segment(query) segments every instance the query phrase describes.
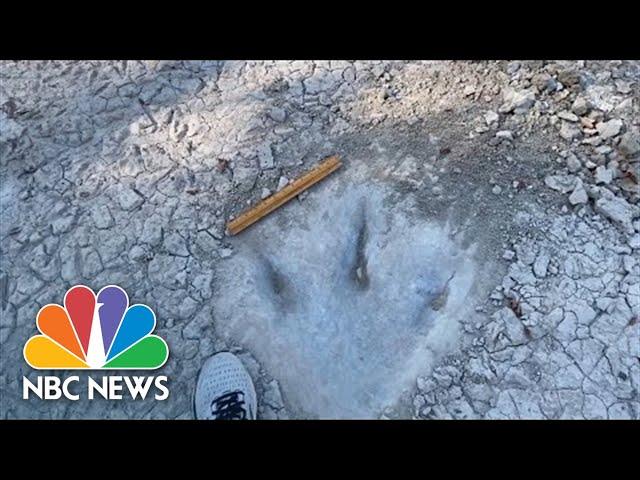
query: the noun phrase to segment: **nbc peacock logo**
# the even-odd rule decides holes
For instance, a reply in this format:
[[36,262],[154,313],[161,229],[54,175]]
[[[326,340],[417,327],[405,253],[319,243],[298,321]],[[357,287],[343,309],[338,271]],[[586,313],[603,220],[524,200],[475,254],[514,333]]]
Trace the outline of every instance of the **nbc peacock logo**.
[[32,368],[43,370],[65,369],[88,369],[97,370],[120,369],[153,370],[162,367],[168,359],[168,346],[162,338],[151,334],[156,326],[155,314],[148,306],[141,304],[129,305],[128,295],[121,287],[114,285],[105,286],[96,294],[89,288],[83,285],[76,285],[68,290],[64,297],[64,305],[50,304],[43,306],[38,312],[36,324],[41,335],[35,335],[26,342],[23,352],[25,360]]

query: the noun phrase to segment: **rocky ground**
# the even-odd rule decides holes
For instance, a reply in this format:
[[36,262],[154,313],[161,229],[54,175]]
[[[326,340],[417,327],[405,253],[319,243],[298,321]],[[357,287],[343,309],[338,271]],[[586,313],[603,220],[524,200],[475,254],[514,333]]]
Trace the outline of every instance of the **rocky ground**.
[[[257,384],[261,418],[349,416],[395,418],[639,418],[640,414],[640,191],[638,185],[640,153],[640,62],[577,62],[283,62],[122,62],[2,62],[0,68],[1,259],[0,264],[0,415],[5,418],[192,418],[192,386],[203,359],[222,348],[238,352]],[[123,286],[132,301],[151,305],[159,319],[156,333],[168,341],[171,359],[160,372],[170,377],[169,401],[22,401],[22,377],[37,375],[22,360],[22,347],[35,330],[36,311],[47,302],[60,303],[67,288],[80,282],[96,289],[114,283]],[[224,224],[245,207],[270,194],[329,154],[339,154],[346,165],[330,178],[245,233],[229,238]],[[326,279],[347,278],[343,291],[326,297],[326,287],[309,270],[327,264]],[[404,322],[421,303],[412,288],[427,288],[428,304],[414,323]],[[470,290],[448,276],[462,265],[474,284]],[[336,322],[324,336],[321,311],[328,305]],[[266,252],[265,269],[252,274],[257,253]],[[354,252],[358,275],[348,277],[353,264],[337,251]],[[277,271],[278,282],[258,282],[263,271]],[[362,225],[370,225],[370,242],[360,247]],[[356,410],[327,408],[350,399]],[[372,215],[355,214],[362,197]],[[444,259],[459,253],[467,260],[459,264]],[[281,352],[297,356],[284,366]]]

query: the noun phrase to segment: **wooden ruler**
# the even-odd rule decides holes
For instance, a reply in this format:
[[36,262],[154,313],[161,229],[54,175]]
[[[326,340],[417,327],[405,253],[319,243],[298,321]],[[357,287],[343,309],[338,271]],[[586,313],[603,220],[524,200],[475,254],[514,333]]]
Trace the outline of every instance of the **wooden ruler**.
[[239,233],[271,212],[298,195],[339,168],[342,164],[338,156],[334,155],[327,158],[312,169],[286,186],[281,190],[268,197],[253,207],[245,211],[232,221],[228,222],[227,227],[228,232],[232,235]]

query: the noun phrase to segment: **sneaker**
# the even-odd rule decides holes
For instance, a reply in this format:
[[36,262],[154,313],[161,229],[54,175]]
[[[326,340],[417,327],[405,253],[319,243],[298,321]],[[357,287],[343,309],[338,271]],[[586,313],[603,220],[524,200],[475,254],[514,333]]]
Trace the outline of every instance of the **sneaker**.
[[221,420],[245,419],[252,420],[256,418],[257,404],[255,389],[249,374],[238,358],[229,352],[221,352],[207,359],[201,369],[198,377],[194,399],[194,407],[196,419]]

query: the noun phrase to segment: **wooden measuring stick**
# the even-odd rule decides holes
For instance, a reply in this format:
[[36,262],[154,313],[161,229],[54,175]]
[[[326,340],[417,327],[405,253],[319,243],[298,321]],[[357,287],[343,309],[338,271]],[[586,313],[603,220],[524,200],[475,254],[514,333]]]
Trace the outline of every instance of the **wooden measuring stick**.
[[227,230],[231,235],[235,235],[248,227],[324,178],[339,168],[342,164],[338,156],[334,155],[327,158],[312,169],[286,186],[282,189],[268,197],[253,207],[245,211],[227,224]]

